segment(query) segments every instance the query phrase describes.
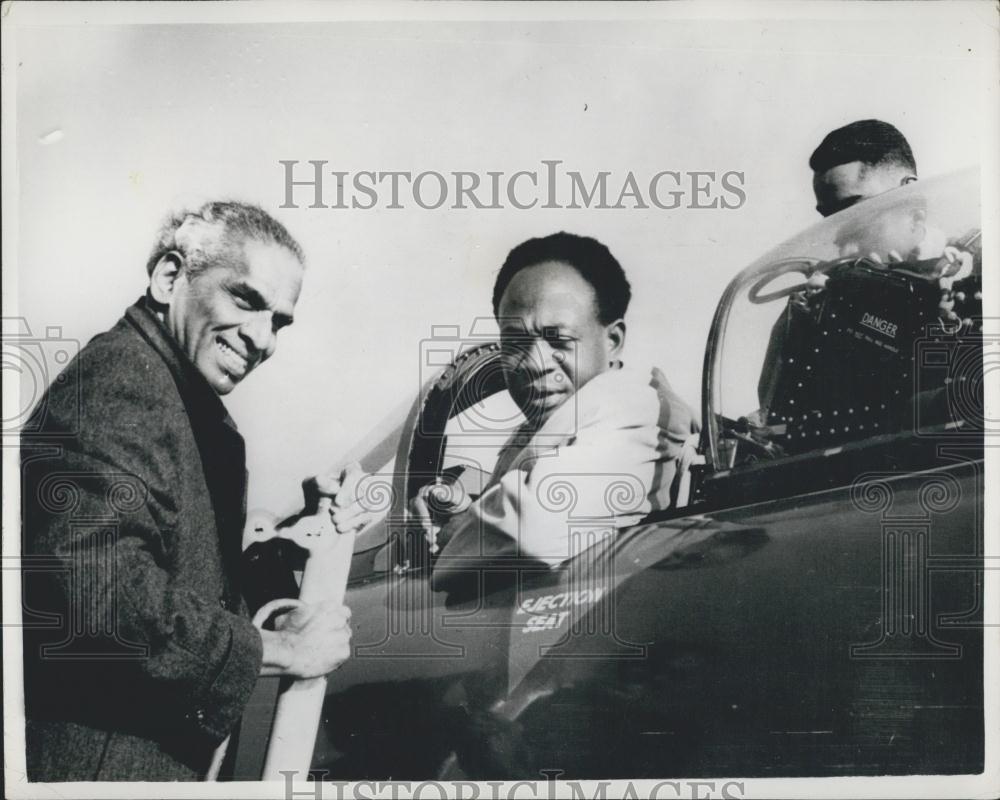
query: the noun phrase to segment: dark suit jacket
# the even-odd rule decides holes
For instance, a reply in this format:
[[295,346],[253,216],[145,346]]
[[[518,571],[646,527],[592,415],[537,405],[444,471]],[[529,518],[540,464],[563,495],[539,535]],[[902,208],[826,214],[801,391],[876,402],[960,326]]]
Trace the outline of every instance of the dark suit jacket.
[[238,580],[246,485],[244,443],[220,401],[142,299],[111,330],[94,338],[51,386],[22,437],[22,502],[25,609],[25,666],[27,762],[30,781],[201,779],[215,747],[237,722],[255,684],[262,658],[261,637],[248,620]]

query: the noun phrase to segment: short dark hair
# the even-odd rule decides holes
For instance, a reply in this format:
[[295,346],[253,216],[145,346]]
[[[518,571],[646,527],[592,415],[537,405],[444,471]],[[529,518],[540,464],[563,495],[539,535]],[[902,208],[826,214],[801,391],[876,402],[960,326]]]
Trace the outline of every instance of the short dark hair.
[[[151,275],[156,265],[163,256],[172,251],[178,251],[184,256],[186,267],[192,274],[205,269],[209,261],[225,259],[226,255],[236,243],[251,239],[263,242],[272,242],[288,249],[300,262],[305,261],[302,248],[283,225],[258,206],[234,201],[211,201],[194,210],[184,210],[171,214],[162,225],[151,253],[147,261],[147,272]],[[206,242],[202,236],[194,237],[199,240],[193,248],[188,236],[177,235],[186,224],[216,228],[218,233],[216,242]],[[225,252],[217,252],[221,246]]]
[[631,300],[631,287],[620,264],[605,245],[593,238],[563,232],[559,232],[545,237],[528,239],[511,250],[497,275],[492,298],[494,315],[499,317],[499,307],[504,292],[516,274],[522,270],[546,262],[563,262],[574,268],[593,288],[596,297],[598,320],[605,325],[623,317]]
[[810,157],[809,165],[813,172],[821,173],[840,165],[857,161],[870,166],[897,165],[902,166],[916,173],[916,163],[910,146],[903,134],[894,125],[875,119],[856,121],[830,132],[822,141]]

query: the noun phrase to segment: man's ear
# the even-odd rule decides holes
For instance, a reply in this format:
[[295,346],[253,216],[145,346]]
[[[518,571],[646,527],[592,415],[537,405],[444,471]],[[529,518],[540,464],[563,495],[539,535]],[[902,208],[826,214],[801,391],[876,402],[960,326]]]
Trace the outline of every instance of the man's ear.
[[908,174],[902,178],[900,182],[900,186],[904,186],[909,184],[918,180],[917,176],[912,174]]
[[150,276],[150,294],[156,303],[166,306],[170,304],[176,282],[181,273],[182,265],[182,255],[176,251],[170,251],[162,256],[156,264]]
[[626,332],[626,326],[623,319],[619,319],[606,326],[606,334],[609,344],[609,358],[612,360],[619,359],[624,348]]

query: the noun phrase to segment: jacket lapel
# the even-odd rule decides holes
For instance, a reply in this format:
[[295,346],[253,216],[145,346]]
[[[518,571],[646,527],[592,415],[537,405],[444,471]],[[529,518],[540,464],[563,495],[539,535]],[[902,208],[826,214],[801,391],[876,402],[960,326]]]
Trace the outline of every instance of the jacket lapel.
[[[246,510],[246,457],[244,440],[220,398],[192,363],[150,308],[144,297],[126,311],[125,317],[135,330],[161,357],[170,370],[188,414],[201,459],[206,485],[212,502],[225,573],[233,580],[240,570],[236,569],[242,550],[242,535]],[[231,591],[236,592],[238,587],[231,585]]]

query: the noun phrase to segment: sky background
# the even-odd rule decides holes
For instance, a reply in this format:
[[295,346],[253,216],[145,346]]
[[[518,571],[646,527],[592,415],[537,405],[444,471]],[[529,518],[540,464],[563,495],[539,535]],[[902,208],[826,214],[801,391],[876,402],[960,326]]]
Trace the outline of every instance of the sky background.
[[[877,117],[896,124],[911,141],[922,178],[979,163],[984,147],[985,88],[996,55],[980,49],[993,5],[985,2],[981,25],[973,17],[886,4],[863,23],[816,3],[813,20],[682,20],[686,6],[655,10],[674,19],[615,21],[312,22],[299,24],[72,25],[19,27],[4,68],[16,70],[17,235],[15,303],[5,298],[5,315],[23,316],[37,336],[53,325],[80,343],[111,326],[145,289],[144,263],[165,212],[222,196],[258,202],[284,222],[308,254],[308,271],[294,326],[280,336],[277,354],[226,400],[248,443],[251,507],[286,509],[296,504],[301,478],[336,464],[351,446],[417,389],[422,378],[421,345],[435,325],[458,325],[465,333],[477,317],[489,316],[492,281],[508,250],[528,237],[564,230],[600,238],[621,261],[633,285],[626,362],[659,365],[682,395],[698,407],[705,341],[717,300],[733,275],[770,247],[816,221],[807,158],[826,132],[858,118]],[[545,158],[589,175],[608,170],[615,186],[631,171],[645,179],[662,170],[743,171],[747,201],[740,209],[418,209],[278,209],[284,198],[282,159],[329,160],[328,170],[540,171]]]

